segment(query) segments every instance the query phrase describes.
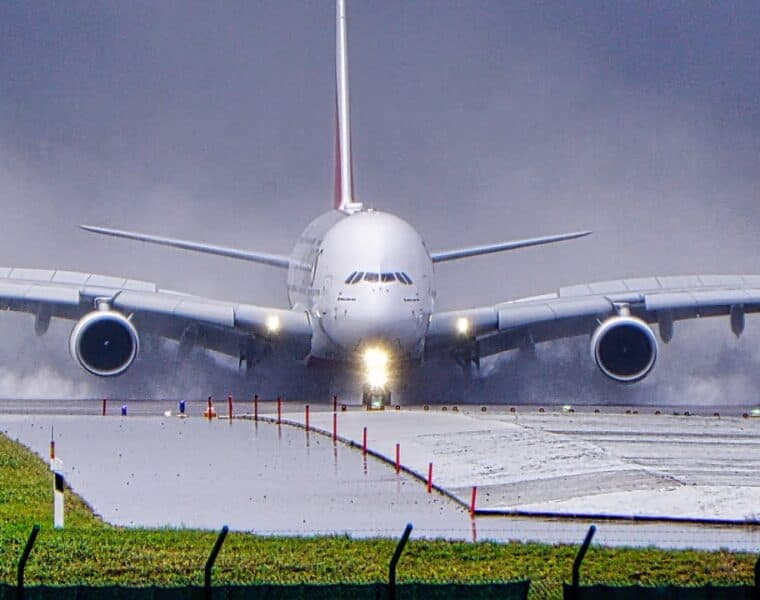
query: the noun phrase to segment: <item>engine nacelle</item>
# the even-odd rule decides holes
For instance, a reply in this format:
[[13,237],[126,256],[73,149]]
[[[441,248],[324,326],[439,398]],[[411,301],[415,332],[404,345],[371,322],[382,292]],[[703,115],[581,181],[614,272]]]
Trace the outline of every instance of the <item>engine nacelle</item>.
[[631,316],[616,316],[605,320],[593,333],[590,346],[592,356],[601,372],[615,381],[629,383],[638,381],[647,376],[654,366],[657,357],[658,345],[654,334],[650,327],[642,320]]
[[82,317],[73,328],[70,338],[70,350],[72,355],[86,371],[98,376],[106,377],[119,375],[123,373],[132,365],[139,351],[139,337],[133,324],[121,313],[110,310],[96,310]]

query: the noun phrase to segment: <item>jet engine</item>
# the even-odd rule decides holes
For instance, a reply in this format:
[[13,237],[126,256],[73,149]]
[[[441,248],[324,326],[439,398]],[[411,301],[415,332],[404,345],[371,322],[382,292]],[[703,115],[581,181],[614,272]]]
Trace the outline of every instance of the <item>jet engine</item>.
[[96,310],[82,317],[73,328],[69,342],[71,354],[85,370],[95,375],[104,377],[120,375],[132,365],[139,351],[139,339],[136,329],[129,319],[119,312],[108,310]]
[[602,322],[592,335],[590,349],[594,360],[603,374],[615,381],[629,383],[638,381],[647,376],[654,366],[658,348],[656,338],[650,327],[643,320],[630,316],[614,316]]

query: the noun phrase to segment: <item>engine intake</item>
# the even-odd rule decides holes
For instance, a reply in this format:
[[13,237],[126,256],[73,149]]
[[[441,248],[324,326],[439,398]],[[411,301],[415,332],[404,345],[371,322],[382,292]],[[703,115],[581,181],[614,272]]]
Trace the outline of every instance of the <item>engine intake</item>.
[[604,375],[616,381],[629,383],[638,381],[647,376],[654,366],[658,348],[656,338],[650,327],[643,320],[629,316],[617,316],[608,319],[601,324],[592,335],[590,347],[592,355],[598,367]]
[[73,328],[70,338],[70,350],[72,355],[86,371],[98,376],[106,377],[119,375],[123,373],[132,365],[139,351],[139,337],[133,324],[121,313],[109,310],[97,310],[82,317]]

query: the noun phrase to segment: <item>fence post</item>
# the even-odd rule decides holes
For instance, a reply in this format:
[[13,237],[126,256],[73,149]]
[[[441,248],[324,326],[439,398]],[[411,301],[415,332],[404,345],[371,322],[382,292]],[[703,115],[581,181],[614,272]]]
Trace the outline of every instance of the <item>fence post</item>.
[[577,554],[574,561],[572,571],[572,590],[573,598],[578,598],[579,578],[579,573],[580,567],[594,535],[596,530],[595,525],[591,525]]
[[408,522],[396,548],[390,562],[389,569],[389,583],[388,596],[389,600],[395,600],[396,584],[396,566],[410,535],[413,528],[412,524]]
[[204,577],[204,597],[206,600],[210,600],[211,596],[211,571],[214,565],[216,559],[228,532],[228,526],[225,525],[220,532],[218,537],[213,547],[205,566]]
[[35,524],[32,529],[18,564],[17,573],[17,597],[19,600],[24,597],[24,574],[27,561],[35,542],[40,529],[39,525]]

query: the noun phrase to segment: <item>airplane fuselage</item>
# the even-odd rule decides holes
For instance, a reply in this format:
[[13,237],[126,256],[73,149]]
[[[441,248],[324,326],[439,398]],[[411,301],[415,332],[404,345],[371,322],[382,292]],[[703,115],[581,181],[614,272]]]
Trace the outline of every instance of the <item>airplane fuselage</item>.
[[294,248],[288,274],[288,294],[291,307],[307,311],[311,319],[313,331],[311,354],[312,358],[330,360],[353,360],[367,347],[381,347],[395,359],[420,360],[424,349],[424,341],[435,300],[433,264],[422,238],[414,228],[401,218],[385,212],[364,210],[350,214],[335,210],[321,215],[306,228]]

